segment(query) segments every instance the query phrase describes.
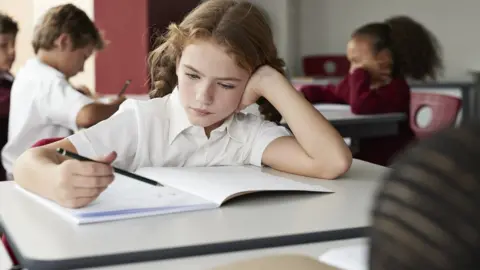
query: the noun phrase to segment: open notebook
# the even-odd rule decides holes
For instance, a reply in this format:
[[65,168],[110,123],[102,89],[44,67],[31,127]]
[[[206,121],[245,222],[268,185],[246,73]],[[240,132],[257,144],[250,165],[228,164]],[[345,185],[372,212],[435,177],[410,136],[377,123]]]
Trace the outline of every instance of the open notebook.
[[341,269],[348,270],[368,270],[368,242],[366,241],[364,242],[349,246],[334,248],[329,250],[320,256],[319,259],[322,262]]
[[94,201],[86,207],[78,209],[71,209],[62,207],[53,202],[40,197],[23,189],[19,188],[59,214],[79,224],[172,213],[215,208],[219,207],[226,201],[234,197],[253,192],[266,191],[296,191],[327,192],[331,191],[318,185],[311,185],[271,175],[249,167],[206,167],[184,168],[162,168],[141,168],[135,173],[160,182],[166,187],[155,187],[121,175],[116,175],[113,183]]

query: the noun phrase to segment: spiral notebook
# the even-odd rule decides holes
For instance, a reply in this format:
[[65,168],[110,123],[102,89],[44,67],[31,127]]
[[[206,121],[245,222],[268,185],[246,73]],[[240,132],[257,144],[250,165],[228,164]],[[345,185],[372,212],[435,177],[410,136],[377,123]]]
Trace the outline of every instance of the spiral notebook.
[[298,191],[328,193],[332,191],[316,184],[307,184],[262,172],[256,168],[246,167],[205,167],[179,168],[163,167],[161,168],[142,168],[135,172],[140,175],[162,183],[165,187],[155,187],[117,174],[113,183],[94,201],[86,207],[76,209],[64,208],[53,202],[25,190],[17,186],[20,189],[63,217],[78,224],[82,224],[148,216],[217,208],[230,199],[247,193],[266,191]]

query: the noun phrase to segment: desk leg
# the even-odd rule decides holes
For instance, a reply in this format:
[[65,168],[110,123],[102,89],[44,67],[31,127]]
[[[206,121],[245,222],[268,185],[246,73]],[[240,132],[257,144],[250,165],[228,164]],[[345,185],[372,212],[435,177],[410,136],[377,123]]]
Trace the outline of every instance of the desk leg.
[[469,101],[468,104],[470,106],[469,110],[471,114],[468,116],[467,121],[475,121],[480,119],[480,96],[477,91],[480,91],[480,72],[475,72],[471,75],[473,75],[473,79],[474,83],[473,88],[469,93],[468,95],[470,99],[470,103]]
[[462,115],[461,124],[468,122],[469,120],[473,118],[474,114],[472,110],[472,106],[471,102],[475,100],[474,93],[470,87],[464,87],[461,89],[462,99]]

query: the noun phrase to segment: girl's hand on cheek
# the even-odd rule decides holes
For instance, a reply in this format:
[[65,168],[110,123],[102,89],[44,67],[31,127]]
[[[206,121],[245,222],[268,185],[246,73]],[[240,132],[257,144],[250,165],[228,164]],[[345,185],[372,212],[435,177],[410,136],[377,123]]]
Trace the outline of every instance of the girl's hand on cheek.
[[239,105],[237,111],[241,111],[250,105],[256,102],[260,97],[264,96],[264,92],[270,87],[273,87],[273,84],[279,80],[285,80],[285,77],[279,72],[270,66],[265,65],[257,69],[250,78],[246,86],[245,91],[243,95]]

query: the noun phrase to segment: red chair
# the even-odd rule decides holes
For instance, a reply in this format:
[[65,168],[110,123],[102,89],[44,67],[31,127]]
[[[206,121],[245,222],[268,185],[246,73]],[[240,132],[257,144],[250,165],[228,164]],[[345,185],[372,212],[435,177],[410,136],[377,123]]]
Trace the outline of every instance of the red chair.
[[344,77],[349,73],[350,64],[348,60],[345,55],[313,55],[311,56],[305,56],[303,59],[303,69],[305,76],[310,77],[330,78],[333,77]]
[[49,144],[60,140],[65,139],[62,137],[54,137],[56,138],[52,138],[42,139],[38,141],[33,145],[32,144],[32,148],[33,148]]
[[[442,129],[454,125],[456,121],[459,110],[463,102],[458,98],[441,94],[427,93],[418,93],[412,92],[411,95],[410,118],[410,126],[417,138],[425,138]],[[429,119],[428,123],[419,123],[419,114],[424,113],[429,115]]]

